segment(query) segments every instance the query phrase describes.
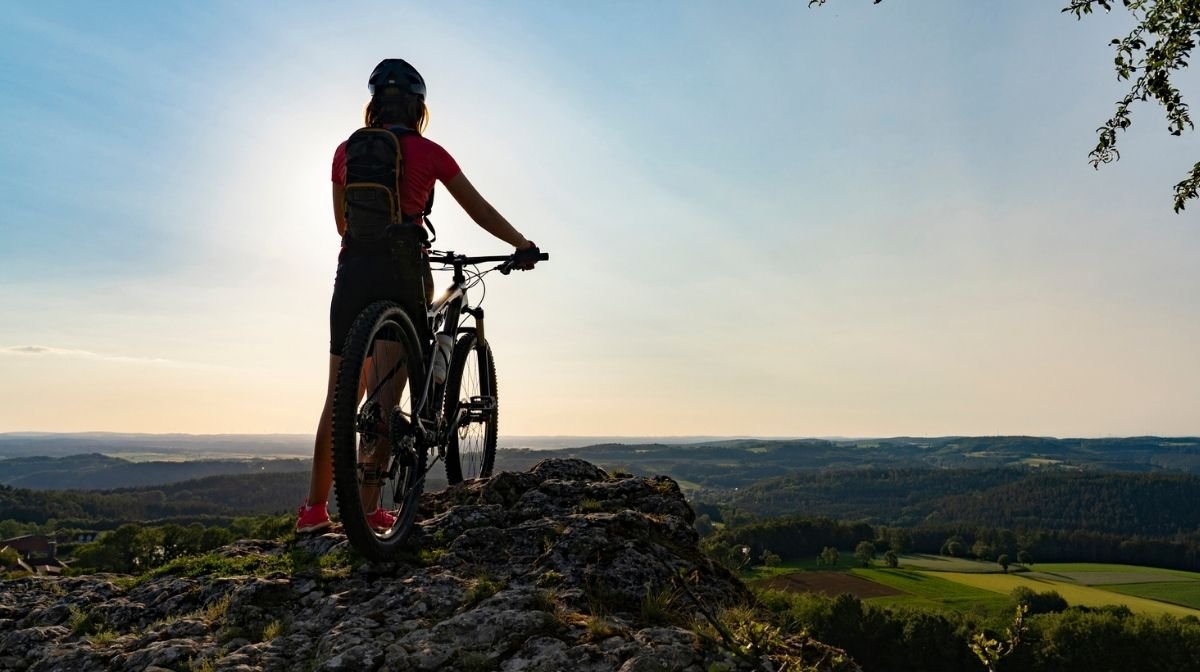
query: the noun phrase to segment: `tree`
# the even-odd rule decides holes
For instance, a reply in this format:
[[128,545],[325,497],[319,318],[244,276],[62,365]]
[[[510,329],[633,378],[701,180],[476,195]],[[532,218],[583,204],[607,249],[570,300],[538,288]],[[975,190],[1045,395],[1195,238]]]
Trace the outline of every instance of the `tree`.
[[1030,615],[1049,613],[1059,613],[1066,610],[1069,606],[1066,600],[1056,591],[1036,592],[1025,586],[1019,586],[1010,592],[1010,596],[1016,604],[1026,606]]
[[[1089,156],[1094,169],[1119,159],[1120,155],[1116,148],[1118,131],[1124,131],[1131,125],[1130,106],[1136,101],[1154,100],[1164,107],[1170,135],[1181,136],[1184,130],[1194,129],[1187,104],[1183,102],[1181,93],[1171,79],[1175,73],[1187,67],[1191,52],[1195,45],[1195,36],[1200,35],[1200,4],[1193,0],[1122,0],[1122,4],[1138,24],[1123,38],[1113,39],[1110,44],[1115,47],[1114,66],[1119,80],[1131,82],[1129,91],[1117,104],[1115,113],[1097,130],[1098,143]],[[1185,179],[1175,185],[1174,212],[1183,211],[1186,201],[1200,197],[1200,162],[1196,162]],[[1092,13],[1098,7],[1111,12],[1113,0],[1073,0],[1061,11],[1073,14],[1078,20]]]
[[886,564],[890,568],[898,568],[898,555],[892,550],[888,550],[884,555],[884,560]]
[[871,560],[875,557],[876,551],[874,544],[868,541],[861,541],[856,547],[855,552],[855,556],[862,564],[865,567],[869,566]]
[[822,550],[818,559],[819,564],[831,566],[837,566],[840,559],[838,550],[831,546],[827,546]]
[[[1095,170],[1120,158],[1117,147],[1118,133],[1127,130],[1132,124],[1130,108],[1136,102],[1155,101],[1164,108],[1168,133],[1180,137],[1185,130],[1195,130],[1189,108],[1172,78],[1187,68],[1191,53],[1200,34],[1200,3],[1195,0],[1120,0],[1119,4],[1134,18],[1135,26],[1129,33],[1110,42],[1115,52],[1114,67],[1118,80],[1131,83],[1128,92],[1117,102],[1114,114],[1097,129],[1097,144],[1089,154],[1089,161]],[[1184,179],[1174,186],[1173,208],[1176,213],[1182,211],[1189,200],[1200,198],[1200,162],[1196,162]],[[1071,14],[1080,20],[1101,8],[1108,14],[1118,0],[1070,0],[1062,12]],[[826,0],[809,0],[809,7],[825,5]]]
[[705,551],[709,557],[723,565],[731,571],[738,572],[745,568],[750,558],[750,550],[748,546],[742,545],[731,545],[724,543],[716,543],[705,546]]
[[1018,604],[1012,626],[1006,632],[1004,641],[995,639],[982,632],[974,634],[969,645],[981,663],[987,668],[988,672],[996,672],[1000,660],[1012,654],[1017,648],[1026,629],[1024,620],[1029,608],[1023,604]]
[[987,543],[981,539],[973,543],[971,550],[972,555],[981,560],[985,560],[990,559],[993,555],[993,548]]
[[1022,565],[1032,565],[1033,563],[1031,555],[1028,551],[1022,550],[1018,552],[1017,557],[1018,562]]
[[1006,554],[1000,554],[997,559],[997,563],[1001,566],[1004,573],[1006,573],[1010,563],[1009,560],[1009,556]]
[[940,555],[948,555],[954,557],[962,557],[966,552],[966,547],[959,536],[955,535],[947,539],[943,544],[940,550]]

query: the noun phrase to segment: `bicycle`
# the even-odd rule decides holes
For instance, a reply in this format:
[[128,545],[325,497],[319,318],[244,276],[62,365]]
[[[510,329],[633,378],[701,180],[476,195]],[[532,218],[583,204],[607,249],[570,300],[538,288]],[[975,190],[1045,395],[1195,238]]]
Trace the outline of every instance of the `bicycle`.
[[[407,312],[396,302],[375,301],[361,312],[350,329],[336,381],[333,416],[333,467],[335,495],[346,535],[353,546],[370,559],[387,560],[401,551],[412,530],[426,474],[440,458],[444,463],[447,479],[452,486],[466,479],[490,477],[494,465],[498,418],[497,387],[494,358],[484,331],[484,312],[480,305],[470,306],[466,292],[494,270],[506,275],[517,266],[518,255],[473,257],[447,252],[429,254],[429,261],[453,268],[452,284],[427,309],[425,329],[419,331]],[[478,264],[502,262],[489,270],[478,271]],[[549,260],[549,255],[539,252],[535,261]],[[445,376],[440,381],[435,372],[444,366]]]

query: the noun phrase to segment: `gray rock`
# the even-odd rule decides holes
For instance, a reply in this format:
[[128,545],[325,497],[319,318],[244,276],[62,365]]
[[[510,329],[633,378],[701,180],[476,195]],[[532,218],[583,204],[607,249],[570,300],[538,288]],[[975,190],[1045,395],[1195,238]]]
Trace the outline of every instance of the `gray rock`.
[[[739,670],[757,669],[682,627],[643,621],[641,601],[654,590],[673,590],[679,575],[689,576],[689,589],[711,609],[747,602],[750,593],[733,575],[703,557],[692,525],[694,514],[671,478],[615,478],[583,460],[551,459],[523,473],[503,473],[424,495],[412,544],[424,561],[417,565],[415,553],[406,560],[258,576],[159,576],[126,590],[110,576],[32,577],[0,582],[0,670],[183,670],[202,663],[224,672],[312,670],[371,672],[378,670],[500,670],[510,672],[705,670],[714,662]],[[242,540],[214,552],[225,557],[306,555],[344,558],[345,536],[332,532],[290,541]],[[679,598],[677,622],[689,622],[696,605]],[[601,609],[609,632],[587,627],[593,609]]]

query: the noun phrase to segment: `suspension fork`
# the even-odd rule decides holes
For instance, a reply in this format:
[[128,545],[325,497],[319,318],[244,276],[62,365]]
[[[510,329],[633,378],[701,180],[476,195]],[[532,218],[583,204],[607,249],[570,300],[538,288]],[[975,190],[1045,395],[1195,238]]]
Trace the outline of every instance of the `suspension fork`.
[[[484,312],[482,306],[471,308],[467,308],[463,311],[474,317],[475,325],[473,329],[476,340],[477,347],[481,348],[487,346],[485,331]],[[489,378],[493,373],[485,366],[479,366],[479,373],[483,390],[491,389],[493,381]]]
[[484,327],[484,311],[482,307],[466,308],[462,311],[473,317],[475,322],[474,331],[477,340],[481,345],[486,343]]

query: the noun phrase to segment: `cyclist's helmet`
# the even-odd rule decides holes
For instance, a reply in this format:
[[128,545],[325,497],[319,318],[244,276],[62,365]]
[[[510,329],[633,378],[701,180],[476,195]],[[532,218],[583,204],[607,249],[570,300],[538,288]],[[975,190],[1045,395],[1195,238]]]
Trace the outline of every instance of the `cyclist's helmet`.
[[414,67],[402,59],[385,59],[378,64],[370,75],[369,84],[369,90],[372,96],[388,96],[413,95],[424,98],[426,94],[426,86],[422,77]]

